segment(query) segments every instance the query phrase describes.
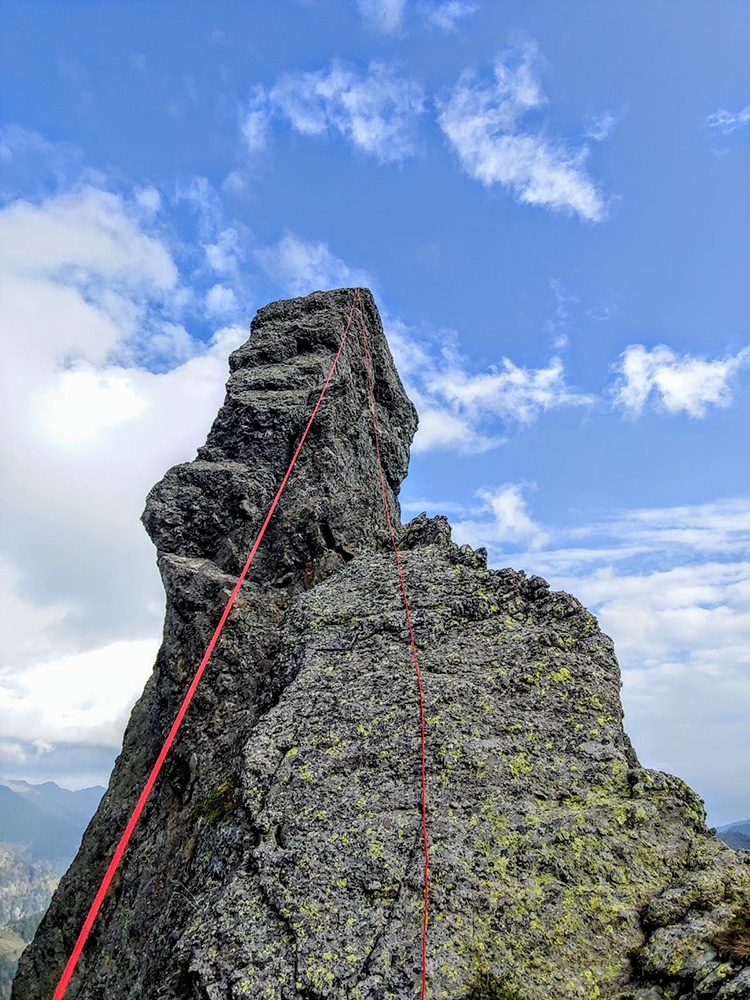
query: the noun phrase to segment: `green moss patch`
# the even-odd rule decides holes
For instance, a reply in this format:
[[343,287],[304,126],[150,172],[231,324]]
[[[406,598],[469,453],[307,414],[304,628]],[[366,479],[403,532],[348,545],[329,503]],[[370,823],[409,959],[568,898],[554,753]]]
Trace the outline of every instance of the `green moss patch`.
[[463,1000],[526,1000],[526,998],[513,987],[505,976],[499,977],[488,971],[480,971],[468,985],[463,995]]
[[202,818],[208,822],[214,824],[222,821],[238,807],[239,803],[235,795],[232,783],[228,782],[223,782],[218,785],[201,801],[195,805],[191,811],[191,818],[195,820]]

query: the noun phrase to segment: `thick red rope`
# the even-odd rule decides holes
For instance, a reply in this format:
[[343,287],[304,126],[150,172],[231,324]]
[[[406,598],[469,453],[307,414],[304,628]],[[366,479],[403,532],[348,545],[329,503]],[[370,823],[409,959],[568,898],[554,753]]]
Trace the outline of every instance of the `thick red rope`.
[[269,523],[275,511],[336,368],[350,329],[357,297],[356,293],[339,347],[309,419],[284,476],[226,605],[221,617],[151,772],[134,808],[123,834],[117,846],[53,996],[53,1000],[62,1000],[115,873],[177,733],[253,561]]
[[360,289],[356,288],[355,298],[358,305],[363,342],[370,408],[372,418],[376,453],[378,462],[381,491],[387,524],[398,573],[411,647],[419,699],[419,709],[421,736],[421,816],[424,863],[423,868],[423,900],[421,978],[421,1000],[425,1000],[427,987],[427,942],[429,891],[429,844],[427,822],[426,743],[425,701],[421,674],[402,564],[393,525],[388,499],[380,445],[376,412],[372,368]]

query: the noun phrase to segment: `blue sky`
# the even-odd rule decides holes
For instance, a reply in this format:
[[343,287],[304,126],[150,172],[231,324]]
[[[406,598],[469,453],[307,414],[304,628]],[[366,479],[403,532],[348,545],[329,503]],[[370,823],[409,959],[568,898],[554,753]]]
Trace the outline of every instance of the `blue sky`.
[[150,546],[137,520],[146,493],[169,465],[193,457],[222,398],[228,351],[245,337],[252,313],[269,300],[325,287],[365,283],[375,292],[395,356],[422,420],[402,498],[405,515],[446,512],[457,540],[488,546],[492,563],[535,571],[584,600],[615,640],[623,669],[626,726],[644,763],[681,775],[704,797],[714,824],[750,817],[750,662],[750,489],[746,446],[750,400],[750,185],[750,9],[745,2],[490,2],[479,0],[279,0],[273,3],[6,0],[0,11],[0,265],[3,423],[0,552],[4,660],[0,669],[0,772],[34,781],[52,778],[74,786],[107,779],[129,709],[148,675],[160,632],[163,601]]

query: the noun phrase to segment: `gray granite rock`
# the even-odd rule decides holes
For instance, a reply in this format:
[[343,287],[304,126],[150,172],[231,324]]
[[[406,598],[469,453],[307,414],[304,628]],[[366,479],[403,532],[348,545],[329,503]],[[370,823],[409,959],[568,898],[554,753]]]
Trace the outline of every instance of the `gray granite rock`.
[[[418,701],[399,585],[381,506],[360,341],[355,328],[314,430],[103,909],[69,991],[69,998],[171,1000],[409,999],[419,987],[421,910],[420,769]],[[706,831],[702,802],[681,780],[642,768],[622,727],[619,670],[611,642],[577,600],[513,569],[489,570],[484,551],[453,545],[446,519],[421,516],[402,528],[396,501],[417,419],[394,369],[374,302],[363,293],[374,359],[381,444],[420,654],[426,702],[431,888],[428,964],[430,997],[512,1000],[742,996],[743,959],[740,927],[749,898],[750,864]],[[258,312],[248,342],[231,356],[227,398],[196,461],[172,469],[149,496],[143,521],[155,542],[168,600],[163,644],[152,677],[135,708],[107,794],[18,972],[13,1000],[48,1000],[99,880],[293,449],[347,322],[353,291],[344,289],[273,304]]]
[[723,985],[716,995],[717,1000],[746,1000],[750,995],[750,968],[745,968],[733,979]]

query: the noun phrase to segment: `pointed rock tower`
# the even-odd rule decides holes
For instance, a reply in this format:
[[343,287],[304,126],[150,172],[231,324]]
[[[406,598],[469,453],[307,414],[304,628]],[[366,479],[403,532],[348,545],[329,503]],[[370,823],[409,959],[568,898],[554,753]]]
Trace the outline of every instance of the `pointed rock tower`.
[[[280,505],[102,909],[65,997],[71,1000],[409,1000],[420,992],[422,872],[419,706],[400,589],[382,507],[361,338],[355,327]],[[423,675],[426,709],[431,886],[427,953],[428,997],[475,1000],[750,998],[750,852],[733,852],[705,829],[703,803],[680,779],[642,768],[622,727],[619,670],[611,642],[577,600],[513,569],[488,570],[485,552],[452,544],[447,520],[422,516],[401,527],[397,498],[417,420],[396,372],[372,296],[363,290],[384,472],[399,541]],[[226,400],[196,460],[171,469],[148,497],[143,521],[156,546],[167,598],[164,640],[151,678],[132,714],[110,786],[34,940],[21,959],[13,1000],[50,1000],[102,876],[289,460],[344,332],[355,292],[342,289],[271,304],[256,314],[249,341],[231,356]]]

